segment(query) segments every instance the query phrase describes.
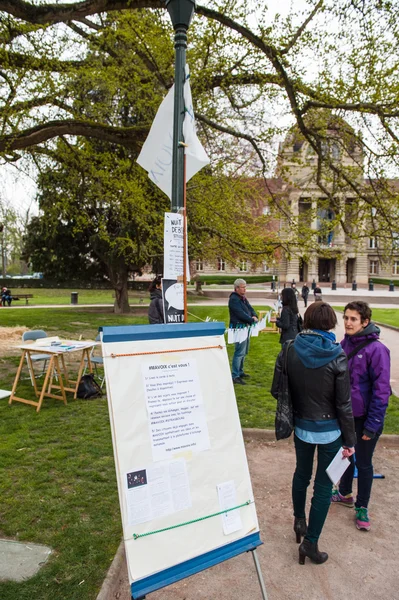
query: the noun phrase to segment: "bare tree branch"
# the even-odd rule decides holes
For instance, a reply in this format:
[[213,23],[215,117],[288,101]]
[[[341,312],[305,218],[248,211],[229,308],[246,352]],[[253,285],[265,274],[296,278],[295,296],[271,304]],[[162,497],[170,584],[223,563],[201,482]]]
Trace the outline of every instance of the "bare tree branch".
[[289,52],[295,44],[305,30],[307,26],[315,16],[320,9],[323,5],[323,0],[319,0],[318,4],[315,7],[308,17],[304,22],[298,29],[288,44],[281,50],[280,49],[280,54],[285,54]]
[[0,10],[27,22],[40,24],[65,22],[71,20],[78,20],[87,16],[102,12],[133,9],[148,8],[164,8],[165,6],[161,0],[85,0],[68,4],[57,3],[41,5],[35,5],[23,0],[0,0]]
[[132,149],[138,152],[148,130],[148,126],[140,126],[124,128],[118,128],[105,125],[84,122],[70,119],[72,120],[52,121],[46,123],[46,124],[31,128],[17,134],[13,134],[5,136],[0,140],[0,152],[8,153],[20,149],[25,149],[61,135],[80,135],[88,137],[93,137],[105,141],[118,144]]

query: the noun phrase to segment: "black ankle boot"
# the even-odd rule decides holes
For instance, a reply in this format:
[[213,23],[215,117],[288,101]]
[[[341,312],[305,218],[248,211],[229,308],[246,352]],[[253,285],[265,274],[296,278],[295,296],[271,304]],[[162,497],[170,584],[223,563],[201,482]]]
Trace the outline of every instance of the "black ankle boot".
[[326,562],[328,558],[328,554],[324,552],[319,552],[317,542],[313,543],[309,541],[305,538],[299,547],[299,564],[304,565],[306,557],[310,558],[314,563],[319,564]]
[[296,541],[297,543],[301,543],[301,537],[305,536],[307,532],[307,528],[306,519],[305,517],[301,518],[299,518],[295,517],[294,522],[294,526],[293,528],[296,535]]

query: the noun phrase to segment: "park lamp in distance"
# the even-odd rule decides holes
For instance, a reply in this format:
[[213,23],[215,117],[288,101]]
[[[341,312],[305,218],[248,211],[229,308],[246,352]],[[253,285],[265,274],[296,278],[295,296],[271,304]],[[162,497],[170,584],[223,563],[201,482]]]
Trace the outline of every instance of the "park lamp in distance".
[[179,28],[177,27],[182,26],[186,29],[188,29],[192,19],[194,11],[196,7],[196,0],[166,0],[165,3],[171,19],[174,29]]

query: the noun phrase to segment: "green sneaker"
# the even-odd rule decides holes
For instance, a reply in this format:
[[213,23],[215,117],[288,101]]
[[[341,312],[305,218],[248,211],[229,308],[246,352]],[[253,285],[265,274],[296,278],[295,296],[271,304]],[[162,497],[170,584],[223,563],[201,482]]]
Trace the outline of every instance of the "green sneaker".
[[332,493],[331,500],[332,503],[338,503],[342,505],[342,506],[346,506],[350,508],[354,508],[354,499],[352,494],[351,493],[345,496],[341,495],[338,490],[339,489],[334,489]]
[[364,507],[355,507],[356,519],[356,525],[357,529],[362,530],[369,531],[371,527],[368,514],[368,509]]

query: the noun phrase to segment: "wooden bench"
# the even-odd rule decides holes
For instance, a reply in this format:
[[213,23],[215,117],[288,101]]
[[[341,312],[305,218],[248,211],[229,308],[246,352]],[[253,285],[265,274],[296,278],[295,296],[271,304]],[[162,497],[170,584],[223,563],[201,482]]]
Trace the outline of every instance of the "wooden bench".
[[17,301],[23,299],[25,299],[26,303],[27,306],[28,304],[28,300],[33,298],[34,297],[33,294],[21,294],[19,293],[14,296],[13,294],[12,297],[12,301]]

